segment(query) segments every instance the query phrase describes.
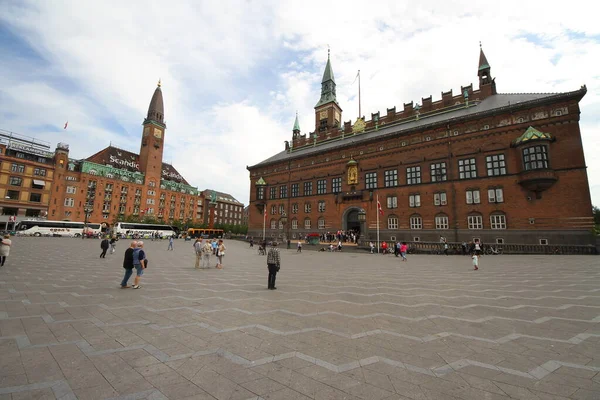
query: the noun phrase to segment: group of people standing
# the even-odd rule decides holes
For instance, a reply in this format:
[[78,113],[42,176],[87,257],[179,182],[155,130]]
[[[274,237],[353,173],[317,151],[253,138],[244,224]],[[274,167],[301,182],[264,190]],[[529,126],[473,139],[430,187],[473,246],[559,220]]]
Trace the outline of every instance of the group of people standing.
[[207,240],[203,243],[203,238],[197,238],[193,245],[194,251],[196,256],[195,269],[205,269],[210,268],[210,259],[211,255],[215,255],[217,258],[217,263],[215,267],[222,270],[223,266],[222,262],[226,248],[222,239],[216,240],[217,239]]

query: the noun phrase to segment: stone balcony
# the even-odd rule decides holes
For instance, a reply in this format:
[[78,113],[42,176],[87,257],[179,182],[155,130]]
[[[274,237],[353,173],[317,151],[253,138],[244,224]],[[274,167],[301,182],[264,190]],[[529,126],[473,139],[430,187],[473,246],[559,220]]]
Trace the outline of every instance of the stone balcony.
[[552,186],[558,179],[553,169],[536,169],[534,170],[523,171],[519,174],[518,183],[526,189],[532,192],[540,193],[546,190]]

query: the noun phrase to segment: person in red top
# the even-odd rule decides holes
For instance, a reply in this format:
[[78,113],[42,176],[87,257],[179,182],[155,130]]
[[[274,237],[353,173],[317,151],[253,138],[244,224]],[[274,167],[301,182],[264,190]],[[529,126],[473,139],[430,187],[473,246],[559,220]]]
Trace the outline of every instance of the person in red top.
[[406,255],[407,251],[407,246],[406,242],[402,242],[401,246],[400,247],[400,254],[402,258],[402,261],[407,261]]
[[381,246],[382,248],[383,254],[387,254],[388,246],[387,242],[383,241]]

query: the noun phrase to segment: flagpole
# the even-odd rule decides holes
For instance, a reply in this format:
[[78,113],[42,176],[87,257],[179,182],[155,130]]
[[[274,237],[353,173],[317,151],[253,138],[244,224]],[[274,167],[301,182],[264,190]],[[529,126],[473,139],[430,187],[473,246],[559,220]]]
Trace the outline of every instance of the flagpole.
[[377,216],[377,252],[379,253],[380,244],[379,219],[379,213],[380,215],[379,204],[380,206],[378,194],[377,195],[377,212],[376,210]]
[[359,114],[358,118],[360,118],[362,117],[361,108],[361,93],[360,76],[360,70],[358,70],[358,87],[359,91],[358,95],[359,105]]
[[267,208],[266,203],[264,207],[263,218],[263,240],[265,240],[266,224],[266,212]]

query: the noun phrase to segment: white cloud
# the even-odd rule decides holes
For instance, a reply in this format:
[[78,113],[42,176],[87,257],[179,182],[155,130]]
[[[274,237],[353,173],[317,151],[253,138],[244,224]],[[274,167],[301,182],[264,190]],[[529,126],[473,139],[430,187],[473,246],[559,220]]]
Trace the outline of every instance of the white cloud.
[[[587,3],[576,1],[552,8],[545,2],[504,1],[501,8],[470,1],[441,1],[433,3],[405,3],[375,0],[368,3],[305,1],[243,1],[227,0],[216,3],[208,1],[148,2],[8,2],[0,19],[15,35],[30,44],[45,62],[37,65],[16,57],[0,62],[0,71],[9,83],[0,88],[2,110],[16,117],[5,120],[1,127],[55,142],[62,140],[70,143],[73,156],[86,157],[112,142],[133,151],[138,151],[141,126],[156,80],[162,77],[167,129],[165,157],[195,186],[228,192],[247,204],[249,178],[245,168],[283,150],[283,141],[290,138],[296,109],[304,132],[314,130],[314,107],[320,95],[320,83],[329,44],[344,120],[356,119],[358,112],[356,70],[361,69],[362,113],[366,116],[411,101],[420,102],[422,97],[440,98],[440,92],[477,82],[478,41],[482,41],[500,92],[549,92],[574,90],[586,82],[589,92],[582,102],[581,126],[594,202],[600,205],[600,158],[594,156],[600,149],[600,126],[596,110],[600,110],[600,81],[596,69],[600,54],[599,27],[592,12],[580,12]],[[59,134],[33,129],[46,124],[59,126],[68,118],[70,129]]]

